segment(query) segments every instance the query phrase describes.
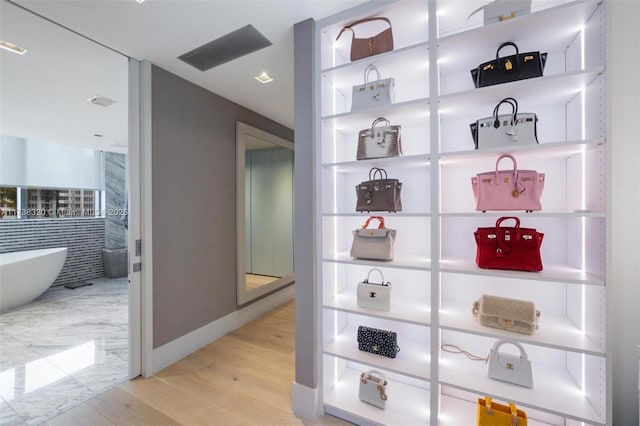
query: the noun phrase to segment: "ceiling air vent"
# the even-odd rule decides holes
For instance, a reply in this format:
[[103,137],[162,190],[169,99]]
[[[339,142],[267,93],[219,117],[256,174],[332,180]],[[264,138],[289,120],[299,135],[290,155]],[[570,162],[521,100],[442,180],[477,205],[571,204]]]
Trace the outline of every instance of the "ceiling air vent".
[[247,25],[199,47],[178,57],[181,60],[201,71],[205,71],[217,66],[251,53],[273,44],[252,25]]
[[100,106],[105,107],[109,106],[117,102],[117,101],[101,96],[97,95],[87,99],[87,101]]

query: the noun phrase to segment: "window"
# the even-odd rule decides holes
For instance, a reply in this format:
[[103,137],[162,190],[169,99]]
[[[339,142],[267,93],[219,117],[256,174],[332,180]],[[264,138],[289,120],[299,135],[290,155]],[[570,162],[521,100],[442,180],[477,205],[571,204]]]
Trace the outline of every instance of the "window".
[[28,188],[0,186],[0,219],[64,218],[69,217],[104,217],[104,213],[101,209],[101,191],[89,189],[60,189]]
[[15,219],[17,215],[17,187],[0,187],[0,219]]

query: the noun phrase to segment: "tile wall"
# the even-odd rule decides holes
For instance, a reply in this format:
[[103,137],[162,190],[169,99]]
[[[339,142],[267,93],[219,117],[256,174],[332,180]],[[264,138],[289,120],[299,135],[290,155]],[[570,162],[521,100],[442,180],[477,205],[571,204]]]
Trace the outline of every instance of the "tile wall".
[[58,247],[64,247],[68,249],[66,262],[59,276],[53,284],[55,286],[86,281],[104,276],[104,267],[102,250],[105,246],[105,218],[63,218],[57,219],[49,218],[45,219],[13,220],[0,221],[0,253]]

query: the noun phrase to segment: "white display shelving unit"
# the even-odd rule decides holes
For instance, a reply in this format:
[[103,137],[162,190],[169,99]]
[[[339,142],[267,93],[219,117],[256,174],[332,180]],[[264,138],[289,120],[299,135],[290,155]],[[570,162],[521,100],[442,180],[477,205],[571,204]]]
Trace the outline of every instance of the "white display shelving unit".
[[[512,401],[528,413],[531,425],[603,425],[611,423],[609,354],[606,338],[606,264],[607,178],[605,29],[607,2],[595,0],[533,0],[532,13],[483,27],[481,13],[467,20],[468,14],[486,1],[425,0],[372,3],[319,21],[316,35],[319,48],[316,64],[317,188],[319,192],[317,248],[321,348],[318,355],[324,411],[359,424],[404,424],[458,425],[475,423],[476,400],[487,395],[499,401]],[[383,214],[387,227],[397,231],[394,261],[384,262],[357,260],[349,256],[353,230],[361,226],[369,214],[355,212],[355,185],[367,179],[371,167],[381,167],[402,182],[403,212]],[[477,173],[494,170],[497,157],[506,151],[516,157],[519,169],[533,169],[546,174],[541,212],[475,212],[470,178]],[[479,269],[475,264],[474,229],[492,225],[501,216],[519,216],[523,226],[545,233],[542,249],[544,271],[537,273]],[[536,112],[539,145],[474,150],[468,124],[491,114],[495,105],[506,96],[517,98],[521,112]],[[469,70],[494,57],[497,47],[504,41],[515,41],[521,52],[538,51],[549,53],[543,77],[475,89]],[[533,390],[488,379],[485,364],[440,350],[441,343],[453,344],[484,357],[498,338],[515,339],[524,345],[533,364],[534,386]],[[534,301],[541,313],[540,328],[532,335],[521,335],[481,326],[471,315],[471,306],[483,293]],[[395,50],[353,62],[349,60],[350,32],[335,40],[342,27],[360,18],[386,16],[393,24]],[[403,157],[356,161],[358,133],[379,116],[402,126]],[[350,113],[352,86],[362,83],[366,65],[375,63],[384,78],[394,77],[396,98],[392,105]],[[380,268],[394,289],[394,306],[390,313],[358,308],[355,290],[371,268]],[[356,338],[359,325],[396,331],[401,350],[393,360],[358,350]],[[387,408],[383,411],[358,400],[359,373],[371,369],[382,370],[389,379]],[[511,168],[511,162],[505,159],[500,168]],[[501,55],[512,54],[507,47]]]

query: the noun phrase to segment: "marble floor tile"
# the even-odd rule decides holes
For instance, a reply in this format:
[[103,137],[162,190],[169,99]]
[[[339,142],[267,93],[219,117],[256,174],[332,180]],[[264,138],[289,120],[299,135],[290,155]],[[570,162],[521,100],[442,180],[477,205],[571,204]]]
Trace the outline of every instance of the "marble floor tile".
[[92,281],[94,285],[71,289],[60,287],[52,288],[30,304],[0,315],[0,425],[41,425],[51,418],[126,379],[128,374],[128,282],[126,278],[111,280],[105,278]]
[[26,424],[7,402],[1,399],[0,404],[0,425],[5,426],[22,426],[26,425]]

